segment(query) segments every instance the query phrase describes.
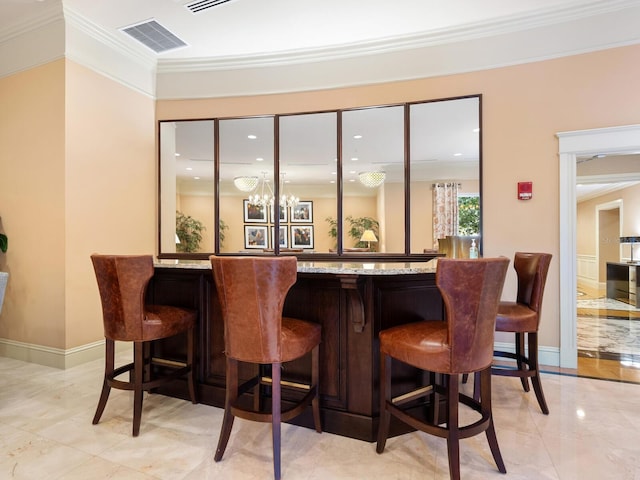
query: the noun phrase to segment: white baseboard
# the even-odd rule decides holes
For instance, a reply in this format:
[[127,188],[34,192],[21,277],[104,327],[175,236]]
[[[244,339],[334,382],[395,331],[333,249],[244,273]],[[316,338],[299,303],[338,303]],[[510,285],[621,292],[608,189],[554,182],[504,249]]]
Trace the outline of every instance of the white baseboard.
[[[105,351],[104,340],[102,340],[70,349],[67,350],[20,342],[0,338],[0,356],[6,357],[56,368],[65,369],[91,361],[104,358]],[[116,342],[116,352],[118,353],[131,350],[131,343],[126,342]]]
[[[0,356],[62,369],[66,369],[87,362],[104,358],[104,340],[66,350],[19,342],[0,338]],[[559,348],[540,346],[539,351],[539,364],[544,365],[558,367],[560,363]],[[496,342],[494,346],[496,350],[515,352],[515,345],[510,343]],[[125,342],[116,342],[116,353],[125,353],[131,350],[131,343]]]

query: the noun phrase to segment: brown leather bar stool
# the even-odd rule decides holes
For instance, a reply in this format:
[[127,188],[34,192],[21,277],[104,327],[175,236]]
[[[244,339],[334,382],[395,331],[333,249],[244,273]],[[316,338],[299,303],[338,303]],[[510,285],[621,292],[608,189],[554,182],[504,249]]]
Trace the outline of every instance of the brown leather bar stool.
[[[518,279],[517,297],[515,302],[500,302],[496,322],[496,332],[515,332],[515,352],[495,351],[493,356],[514,359],[518,368],[514,369],[494,364],[492,371],[493,375],[520,377],[523,387],[526,392],[530,390],[528,381],[530,377],[539,406],[544,414],[550,413],[541,387],[538,359],[538,333],[543,295],[548,271],[552,255],[547,253],[528,253],[516,252],[514,259],[514,266]],[[528,356],[525,351],[525,336],[527,336]]]
[[[225,409],[222,427],[214,459],[220,462],[227,445],[235,417],[272,424],[273,462],[275,479],[281,479],[281,421],[286,421],[299,415],[311,403],[316,432],[321,432],[319,404],[319,345],[321,341],[321,326],[307,321],[281,316],[286,295],[297,279],[297,259],[291,256],[283,257],[249,257],[211,256],[212,269],[224,320],[226,367],[226,388]],[[289,382],[281,385],[281,372],[282,364],[302,357],[311,351],[311,383],[306,385]],[[258,375],[239,385],[238,362],[246,362],[259,365]],[[301,399],[282,410],[281,388],[291,388],[305,392]],[[242,394],[254,389],[253,405],[241,405]],[[267,408],[266,387],[271,387],[271,409]],[[270,366],[271,377],[262,374]]]
[[[446,312],[446,321],[420,321],[391,328],[380,332],[380,420],[377,443],[377,452],[382,453],[385,447],[392,415],[415,429],[447,439],[450,475],[452,479],[460,479],[459,440],[485,432],[495,462],[500,472],[506,473],[495,433],[491,404],[491,365],[493,354],[495,319],[509,261],[507,258],[463,259],[450,259],[438,258],[436,283],[442,295]],[[444,379],[442,383],[432,383],[430,388],[422,388],[392,398],[392,358],[425,371],[434,372]],[[478,372],[480,378],[481,400],[475,400],[459,391],[459,374]],[[402,407],[409,400],[414,400],[425,395],[431,396],[433,408],[433,423]],[[480,413],[481,418],[467,425],[459,426],[459,402]],[[438,404],[440,395],[446,396],[445,427],[439,424]]]
[[[103,388],[93,420],[93,425],[98,423],[105,408],[111,388],[134,391],[133,436],[138,436],[140,428],[143,398],[143,393],[181,376],[187,375],[188,388],[191,401],[197,403],[194,381],[194,344],[196,311],[170,306],[145,304],[145,294],[147,286],[154,273],[152,255],[128,256],[93,254],[91,258],[97,279],[102,305],[106,352]],[[151,380],[151,360],[149,356],[149,342],[179,334],[187,331],[187,356],[186,365],[174,367],[170,373]],[[115,368],[115,341],[134,342],[134,357],[131,363]],[[126,372],[131,372],[129,381],[115,379]]]

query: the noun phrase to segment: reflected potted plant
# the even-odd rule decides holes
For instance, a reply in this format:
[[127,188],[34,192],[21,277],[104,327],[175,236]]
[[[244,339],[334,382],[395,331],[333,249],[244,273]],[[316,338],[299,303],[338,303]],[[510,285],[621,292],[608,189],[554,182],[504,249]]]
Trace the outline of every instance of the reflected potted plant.
[[202,233],[206,228],[202,222],[182,213],[183,212],[176,211],[176,234],[180,242],[176,244],[178,252],[187,253],[197,252],[200,246],[200,243],[202,239]]
[[[0,312],[1,314],[8,279],[9,273],[0,271]],[[6,253],[8,246],[8,237],[4,234],[0,232],[0,250],[2,253]]]
[[[358,217],[348,216],[344,219],[349,223],[348,235],[354,240],[354,248],[367,248],[370,246],[365,242],[360,241],[362,235],[365,230],[372,230],[377,238],[379,235],[379,222],[373,218],[369,217]],[[337,244],[337,220],[332,217],[326,217],[325,219],[329,224],[329,236],[334,239],[334,245]],[[371,244],[371,251],[376,251],[376,247]]]

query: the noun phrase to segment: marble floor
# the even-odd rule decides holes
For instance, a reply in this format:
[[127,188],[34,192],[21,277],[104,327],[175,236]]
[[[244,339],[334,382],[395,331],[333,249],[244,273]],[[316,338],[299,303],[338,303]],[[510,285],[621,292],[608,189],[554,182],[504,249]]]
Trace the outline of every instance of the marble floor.
[[577,314],[578,374],[595,377],[640,382],[640,309],[632,305],[612,299],[606,298],[603,291],[591,291],[585,288],[584,291],[579,290],[576,304]]
[[[237,419],[225,456],[221,462],[215,464],[213,457],[222,417],[221,409],[157,395],[145,396],[141,432],[138,438],[131,437],[131,393],[114,390],[99,425],[91,424],[101,385],[103,361],[94,361],[64,371],[0,357],[0,478],[34,480],[164,479],[169,480],[248,480],[272,478],[270,426]],[[494,416],[498,438],[508,473],[502,476],[495,468],[484,435],[461,441],[462,478],[469,480],[504,479],[595,479],[640,480],[640,385],[583,378],[564,374],[544,373],[543,386],[551,413],[547,416],[540,412],[533,393],[523,393],[517,378],[493,377]],[[390,439],[383,455],[376,454],[374,444],[285,424],[282,444],[283,480],[384,479],[448,479],[446,441],[417,432]]]

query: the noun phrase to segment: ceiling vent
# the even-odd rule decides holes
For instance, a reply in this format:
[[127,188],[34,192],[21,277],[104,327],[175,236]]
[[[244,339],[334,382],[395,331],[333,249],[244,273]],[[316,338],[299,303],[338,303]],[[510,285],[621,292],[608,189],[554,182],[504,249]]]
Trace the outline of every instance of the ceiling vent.
[[192,13],[196,14],[208,9],[231,1],[232,0],[198,0],[200,1],[195,1],[185,5],[185,7],[189,9]]
[[150,20],[145,22],[122,28],[121,30],[157,53],[161,53],[188,45],[183,41],[164,27],[154,20]]

